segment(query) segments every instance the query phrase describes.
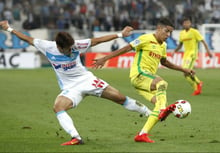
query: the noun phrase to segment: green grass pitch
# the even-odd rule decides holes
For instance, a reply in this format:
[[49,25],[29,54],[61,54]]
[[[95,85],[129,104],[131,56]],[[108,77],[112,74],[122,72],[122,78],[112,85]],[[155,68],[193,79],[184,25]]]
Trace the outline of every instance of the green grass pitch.
[[[70,139],[70,136],[65,133],[60,127],[52,109],[54,100],[58,93],[60,92],[56,81],[55,74],[51,68],[44,68],[32,70],[0,70],[0,153],[11,152],[52,152],[50,153],[62,152],[161,152],[220,152],[220,92],[219,78],[220,74],[220,69],[197,69],[196,71],[200,79],[204,82],[204,86],[202,95],[196,96],[191,96],[192,90],[183,77],[182,73],[166,69],[160,69],[158,74],[166,80],[169,84],[167,92],[169,104],[179,99],[186,99],[191,103],[192,109],[192,114],[184,119],[177,119],[172,115],[164,122],[159,122],[151,132],[151,138],[157,142],[153,144],[141,143],[136,143],[132,140],[136,134],[143,126],[147,118],[139,117],[138,113],[127,111],[122,107],[107,100],[95,97],[86,97],[76,109],[67,111],[72,117],[77,128],[85,142],[85,145],[73,146],[60,146],[60,144]],[[138,100],[152,108],[154,106],[143,99],[135,90],[131,85],[128,77],[129,73],[129,69],[103,69],[99,70],[91,70],[99,77],[105,80],[113,86],[117,88],[123,93]]]

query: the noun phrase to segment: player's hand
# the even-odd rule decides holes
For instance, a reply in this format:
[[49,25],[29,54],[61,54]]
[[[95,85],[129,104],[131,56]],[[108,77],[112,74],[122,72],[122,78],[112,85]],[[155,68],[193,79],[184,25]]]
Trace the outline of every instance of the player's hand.
[[92,64],[93,68],[98,69],[103,67],[106,61],[104,58],[103,56],[103,58],[93,59],[94,62]]
[[6,31],[9,27],[8,21],[6,20],[2,21],[0,23],[1,28]]
[[134,29],[130,26],[126,26],[122,31],[123,38],[124,37],[126,37],[131,35],[133,30]]
[[209,51],[207,52],[209,57],[212,58],[213,56],[212,52]]

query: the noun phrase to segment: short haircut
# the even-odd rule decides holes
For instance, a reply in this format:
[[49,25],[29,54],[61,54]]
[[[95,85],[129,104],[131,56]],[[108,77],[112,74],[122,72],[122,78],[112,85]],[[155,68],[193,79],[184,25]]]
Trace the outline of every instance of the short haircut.
[[68,47],[74,44],[74,39],[73,38],[69,33],[65,32],[58,32],[55,38],[56,43],[59,47],[63,48]]
[[185,21],[191,21],[191,18],[189,17],[183,17],[182,22],[183,23]]
[[175,27],[173,23],[167,18],[161,18],[158,22],[157,26],[158,25],[170,26],[174,28]]

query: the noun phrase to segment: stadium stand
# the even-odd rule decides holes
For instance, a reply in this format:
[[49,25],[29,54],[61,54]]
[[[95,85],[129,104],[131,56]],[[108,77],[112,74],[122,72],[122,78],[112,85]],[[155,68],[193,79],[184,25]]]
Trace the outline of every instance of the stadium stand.
[[149,29],[153,29],[158,19],[162,17],[166,16],[173,20],[177,30],[181,27],[180,20],[186,15],[193,15],[193,22],[197,24],[208,23],[218,23],[220,20],[220,0],[171,0],[167,1],[161,0],[93,0],[0,0],[0,20],[6,19],[17,26],[20,26],[22,21],[22,27],[20,28],[27,29],[45,28],[54,29],[67,29],[73,26],[80,30],[101,31],[112,31],[121,29],[126,25],[132,25],[136,30]]

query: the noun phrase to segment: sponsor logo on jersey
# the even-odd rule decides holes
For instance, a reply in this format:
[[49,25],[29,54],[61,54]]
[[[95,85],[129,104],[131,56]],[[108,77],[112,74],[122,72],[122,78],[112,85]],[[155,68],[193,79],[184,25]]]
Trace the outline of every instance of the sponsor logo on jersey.
[[89,43],[76,43],[77,49],[83,49],[87,48]]
[[193,39],[191,38],[186,38],[181,40],[184,42],[185,41],[189,41]]
[[76,44],[82,46],[83,45],[88,46],[89,43],[78,43]]
[[66,64],[54,64],[53,62],[52,66],[53,65],[55,69],[60,69],[61,68],[65,71],[66,71],[75,67],[76,66],[76,62],[74,60],[73,62]]
[[161,59],[162,56],[151,51],[149,52],[149,56],[150,56],[157,59]]

